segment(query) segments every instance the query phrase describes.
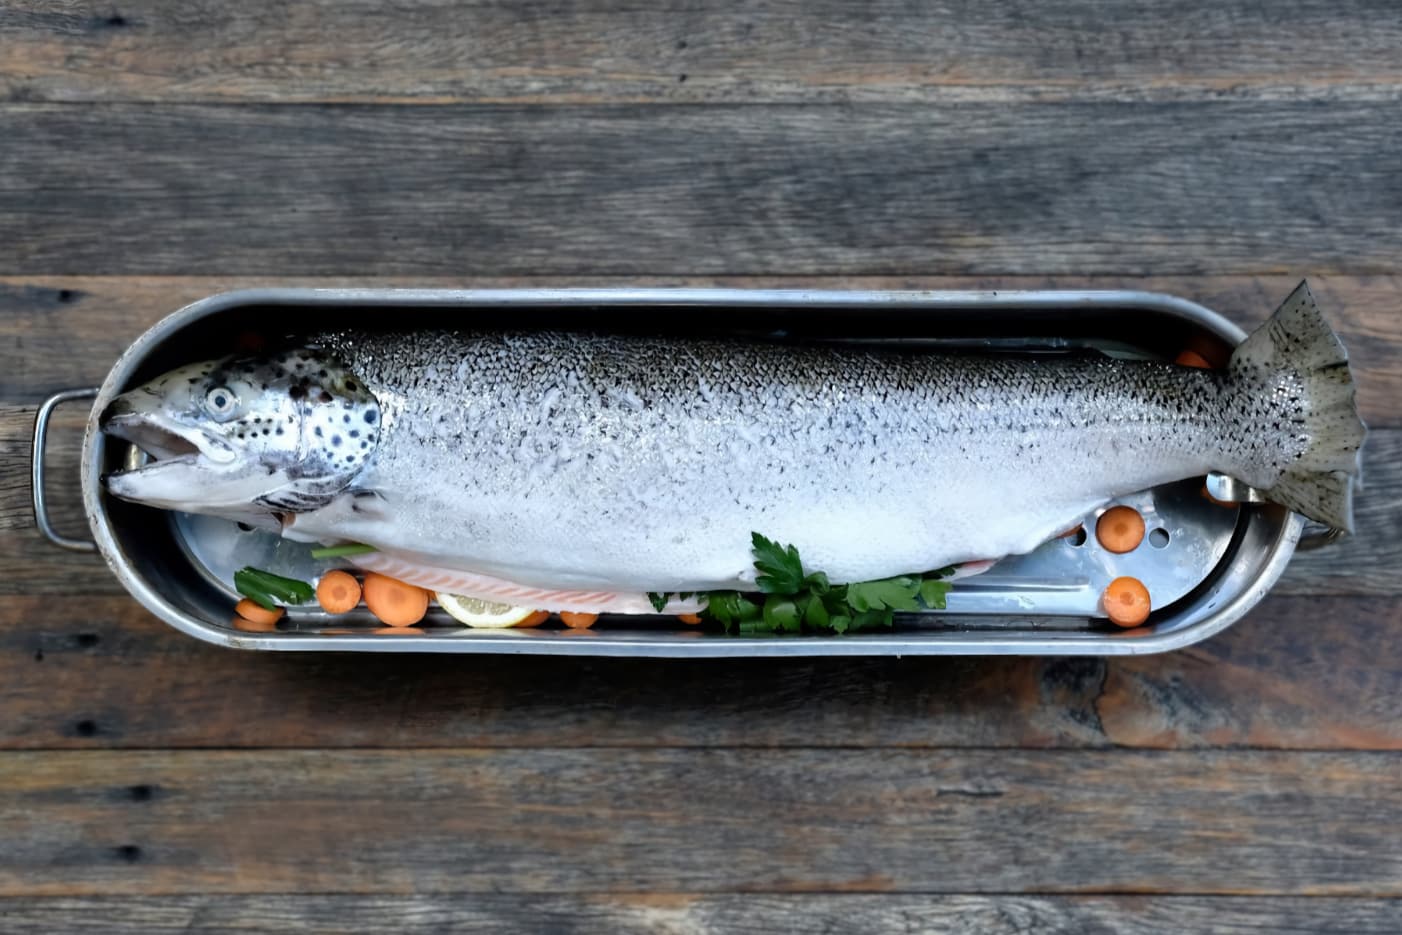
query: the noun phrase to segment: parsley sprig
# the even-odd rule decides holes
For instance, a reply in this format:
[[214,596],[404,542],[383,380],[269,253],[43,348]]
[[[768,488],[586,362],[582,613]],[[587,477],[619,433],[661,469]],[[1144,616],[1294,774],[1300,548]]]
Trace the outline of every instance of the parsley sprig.
[[[721,625],[727,632],[742,634],[798,632],[805,631],[838,634],[893,627],[895,613],[944,608],[953,568],[870,581],[833,585],[822,571],[806,572],[795,546],[782,545],[753,531],[752,544],[758,593],[725,590],[701,593],[708,601],[701,615]],[[698,595],[691,592],[673,594],[649,593],[654,608],[661,612],[673,596],[683,599]]]

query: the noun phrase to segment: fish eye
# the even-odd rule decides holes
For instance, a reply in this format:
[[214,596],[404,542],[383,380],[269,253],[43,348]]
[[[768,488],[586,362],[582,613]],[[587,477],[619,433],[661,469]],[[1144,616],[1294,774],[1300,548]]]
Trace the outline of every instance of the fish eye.
[[217,420],[227,419],[233,415],[238,406],[238,399],[236,395],[230,388],[222,386],[216,386],[207,391],[204,400],[204,407],[209,414]]

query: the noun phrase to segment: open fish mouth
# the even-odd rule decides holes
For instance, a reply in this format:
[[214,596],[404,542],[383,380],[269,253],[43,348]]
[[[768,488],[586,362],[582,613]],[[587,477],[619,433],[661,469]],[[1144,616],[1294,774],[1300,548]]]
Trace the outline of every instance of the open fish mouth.
[[153,459],[152,464],[131,466],[114,474],[129,475],[148,470],[162,464],[178,463],[193,464],[202,461],[212,466],[230,464],[237,455],[229,445],[195,427],[183,426],[158,414],[133,412],[124,399],[117,399],[99,416],[99,429],[108,435],[130,442]]

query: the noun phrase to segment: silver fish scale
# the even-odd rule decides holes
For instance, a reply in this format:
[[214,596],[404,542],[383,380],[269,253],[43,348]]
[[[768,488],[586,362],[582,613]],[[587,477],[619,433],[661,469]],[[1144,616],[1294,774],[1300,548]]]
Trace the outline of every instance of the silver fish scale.
[[705,590],[751,583],[750,530],[797,545],[806,563],[838,580],[863,580],[1029,551],[1110,498],[1216,469],[1259,479],[1259,464],[1282,460],[1254,411],[1225,418],[1232,385],[1217,373],[1095,356],[953,356],[882,350],[556,334],[325,335],[321,337],[379,397],[385,414],[380,443],[355,485],[381,493],[381,515],[349,520],[342,533],[432,561],[540,586],[592,586],[640,590]]
[[622,590],[707,590],[751,583],[750,531],[797,545],[808,567],[824,569],[836,581],[872,579],[974,559],[1026,553],[1112,497],[1217,469],[1255,483],[1290,454],[1267,431],[1292,389],[1284,385],[1275,399],[1238,407],[1228,378],[1201,370],[1096,357],[959,357],[904,351],[534,333],[442,333],[401,335],[339,333],[321,337],[379,397],[384,418],[378,448],[354,484],[380,493],[385,508],[376,515],[348,517],[340,533],[433,561],[544,587],[596,586]]

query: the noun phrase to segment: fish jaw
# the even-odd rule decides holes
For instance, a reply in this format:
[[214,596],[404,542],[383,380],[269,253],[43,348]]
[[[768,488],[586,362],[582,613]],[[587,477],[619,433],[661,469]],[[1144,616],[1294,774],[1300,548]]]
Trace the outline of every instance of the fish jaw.
[[247,512],[252,498],[269,487],[267,472],[252,472],[238,460],[236,452],[221,439],[192,425],[184,425],[158,412],[137,410],[127,397],[119,397],[99,416],[99,427],[105,434],[134,444],[155,459],[145,465],[104,475],[102,481],[109,493],[121,499],[163,509],[182,510],[200,509],[221,514],[233,510]]
[[378,401],[370,387],[334,359],[310,348],[296,348],[267,355],[237,356],[180,367],[113,399],[97,419],[102,433],[133,443],[155,461],[104,476],[103,483],[111,495],[152,507],[249,520],[250,516],[261,518],[260,526],[282,515],[319,508],[347,486],[373,457],[382,421]]
[[198,455],[211,463],[225,465],[232,463],[237,458],[234,449],[220,438],[194,425],[185,424],[157,410],[144,410],[136,406],[129,393],[114,399],[99,417],[99,427],[102,432],[132,443],[146,451],[155,458],[166,460],[188,455]]

